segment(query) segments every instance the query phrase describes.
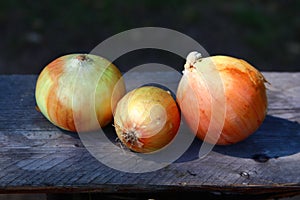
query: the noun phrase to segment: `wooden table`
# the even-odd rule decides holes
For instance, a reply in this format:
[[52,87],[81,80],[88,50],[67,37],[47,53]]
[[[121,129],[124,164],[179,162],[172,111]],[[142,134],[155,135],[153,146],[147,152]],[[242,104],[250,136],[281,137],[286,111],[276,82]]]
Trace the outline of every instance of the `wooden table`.
[[[144,173],[128,173],[115,170],[106,166],[93,157],[85,148],[77,134],[73,133],[68,133],[57,128],[45,119],[35,108],[34,92],[37,75],[0,75],[0,193],[66,193],[70,192],[109,195],[141,196],[149,198],[170,197],[174,198],[185,197],[189,194],[204,195],[218,199],[222,199],[226,197],[251,198],[283,197],[300,194],[300,77],[300,73],[285,73],[265,72],[264,75],[271,84],[268,88],[269,108],[267,117],[260,129],[246,140],[237,144],[229,146],[215,146],[212,152],[202,159],[197,158],[197,153],[201,144],[200,140],[195,140],[185,154],[177,161],[157,171]],[[146,76],[153,77],[153,81],[160,79],[168,80],[172,84],[177,84],[170,72],[158,73],[149,72]],[[141,77],[132,74],[134,78],[130,79],[134,82]],[[114,132],[113,128],[108,128],[107,131]]]

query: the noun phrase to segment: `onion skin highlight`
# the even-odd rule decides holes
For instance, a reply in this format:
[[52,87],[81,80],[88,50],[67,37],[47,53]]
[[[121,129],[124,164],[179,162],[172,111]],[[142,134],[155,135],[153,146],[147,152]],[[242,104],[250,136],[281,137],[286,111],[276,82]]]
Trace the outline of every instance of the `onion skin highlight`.
[[150,153],[159,150],[171,142],[177,133],[180,123],[180,112],[175,100],[174,100],[169,92],[154,86],[144,86],[128,92],[118,103],[114,117],[114,124],[118,137],[124,145],[125,145],[130,149],[136,152],[145,153]]
[[[125,86],[121,77],[121,73],[118,68],[107,60],[99,56],[87,54],[69,54],[56,59],[47,65],[40,74],[37,81],[35,94],[37,106],[44,116],[55,125],[65,130],[74,132],[78,131],[76,126],[80,126],[80,131],[93,131],[108,124],[112,119],[112,109],[117,102],[125,93]],[[95,105],[91,105],[90,98],[94,98]],[[118,83],[114,93],[114,97],[112,99],[112,92],[117,83]],[[92,108],[95,113],[90,113],[87,107]],[[96,123],[93,122],[92,118],[97,118]],[[86,96],[89,95],[90,99]]]
[[[266,81],[261,73],[250,64],[243,60],[228,56],[223,56],[219,55],[200,59],[191,63],[187,62],[185,66],[184,74],[179,84],[177,92],[177,100],[184,117],[191,129],[200,139],[212,144],[225,145],[233,144],[242,141],[255,132],[261,125],[266,116],[267,108],[267,98],[265,84]],[[207,84],[212,84],[214,83],[203,79],[204,72],[208,70],[212,71],[214,70],[219,73],[223,86],[225,97],[225,105],[217,105],[220,106],[225,106],[225,119],[223,128],[221,133],[215,133],[211,134],[206,137],[212,114],[211,113],[212,104],[211,98],[213,98],[215,91],[209,91]]]

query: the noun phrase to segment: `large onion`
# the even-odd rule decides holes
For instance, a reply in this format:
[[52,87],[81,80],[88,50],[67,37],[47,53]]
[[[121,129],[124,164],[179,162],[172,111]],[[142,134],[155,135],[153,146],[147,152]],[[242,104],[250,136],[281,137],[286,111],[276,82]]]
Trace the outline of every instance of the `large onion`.
[[[193,52],[188,55],[185,67],[184,74],[180,82],[177,93],[177,99],[184,117],[191,129],[200,139],[210,143],[223,145],[236,143],[245,139],[257,130],[262,123],[266,115],[267,107],[267,100],[265,84],[266,81],[261,73],[246,61],[228,56],[213,56],[205,58],[201,58],[199,53]],[[214,126],[220,126],[220,131],[209,131],[208,129],[214,130],[214,127],[209,127],[214,119]],[[222,107],[225,109],[222,114]]]
[[[91,131],[108,124],[112,119],[112,110],[116,103],[125,93],[125,86],[121,79],[121,74],[117,67],[105,59],[99,56],[87,54],[71,54],[57,58],[45,67],[39,76],[36,85],[36,89],[35,96],[38,107],[45,117],[57,126],[63,129],[76,132],[79,126],[80,131]],[[115,86],[116,86],[113,99],[112,94]],[[92,119],[96,118],[96,122]]]
[[178,107],[170,92],[160,88],[152,86],[144,86],[129,92],[118,102],[114,116],[114,125],[119,139],[130,149],[137,152],[148,153],[156,151],[170,143],[177,133],[180,123],[180,115]]

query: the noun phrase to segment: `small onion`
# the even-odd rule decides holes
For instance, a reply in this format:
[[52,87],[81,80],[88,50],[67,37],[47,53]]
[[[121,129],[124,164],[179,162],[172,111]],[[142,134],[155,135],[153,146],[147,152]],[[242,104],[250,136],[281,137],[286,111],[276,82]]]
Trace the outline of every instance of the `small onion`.
[[177,133],[180,123],[180,116],[179,109],[175,101],[172,97],[170,92],[160,88],[152,86],[143,86],[134,90],[133,90],[128,93],[118,102],[114,116],[114,126],[119,139],[130,149],[136,152],[147,153],[153,152],[159,150],[171,142]]
[[[213,144],[225,145],[237,143],[245,139],[256,131],[262,123],[266,115],[267,107],[267,100],[265,84],[266,80],[260,72],[247,62],[243,60],[228,56],[221,56],[221,55],[202,58],[198,52],[193,52],[188,55],[184,70],[184,74],[179,84],[177,92],[177,100],[184,117],[191,129],[200,139]],[[212,120],[217,121],[215,125],[220,126],[220,132],[215,131],[208,132],[209,127]],[[212,118],[213,106],[218,106],[217,110],[221,111],[220,106],[224,106],[224,113],[216,113]],[[214,86],[218,85],[222,87],[223,94]],[[213,105],[212,101],[213,99],[216,103]],[[223,95],[224,101],[222,100],[221,95]]]
[[[107,60],[99,56],[87,54],[70,54],[58,58],[53,61],[44,68],[40,74],[37,81],[35,94],[37,106],[44,116],[55,125],[65,130],[72,131],[89,131],[95,130],[108,124],[112,119],[112,110],[116,103],[125,93],[125,86],[121,77],[121,73],[117,67]],[[114,96],[112,96],[114,89]]]

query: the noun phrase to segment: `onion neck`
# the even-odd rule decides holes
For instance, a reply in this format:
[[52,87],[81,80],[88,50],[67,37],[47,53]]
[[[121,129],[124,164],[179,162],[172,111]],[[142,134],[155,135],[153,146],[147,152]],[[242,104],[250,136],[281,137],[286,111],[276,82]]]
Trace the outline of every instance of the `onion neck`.
[[185,71],[192,71],[197,68],[193,65],[197,62],[201,61],[202,57],[201,53],[194,51],[192,52],[190,52],[187,57],[186,60],[186,62],[184,66]]
[[80,54],[76,56],[76,60],[81,64],[85,62],[91,63],[89,62],[93,61],[88,55],[84,54]]
[[84,61],[88,59],[87,55],[83,54],[81,54],[76,57],[76,58],[81,61]]

